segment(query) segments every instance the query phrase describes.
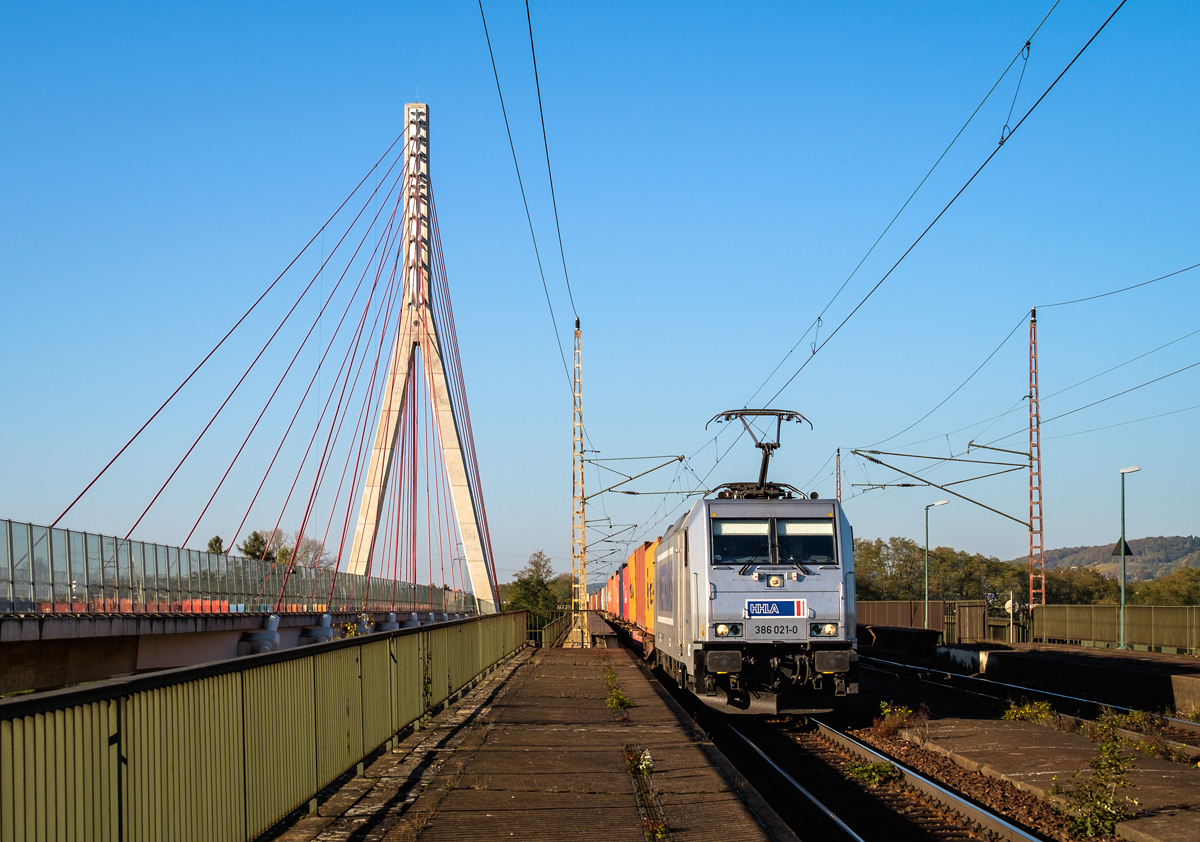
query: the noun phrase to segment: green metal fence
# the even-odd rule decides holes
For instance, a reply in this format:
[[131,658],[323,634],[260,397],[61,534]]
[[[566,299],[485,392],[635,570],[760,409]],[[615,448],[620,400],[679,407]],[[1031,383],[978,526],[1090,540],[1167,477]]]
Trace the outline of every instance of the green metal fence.
[[[1008,616],[988,617],[986,602],[944,602],[931,600],[929,604],[930,627],[943,632],[943,642],[1063,643],[1088,647],[1118,648],[1120,638],[1120,609],[1118,605],[1057,605],[1035,606],[1031,618],[1027,607],[1010,620]],[[1200,606],[1168,606],[1126,605],[1126,642],[1128,648],[1144,651],[1200,655]],[[924,623],[924,601],[859,601],[857,607],[859,624],[921,628]]]
[[537,647],[552,647],[570,622],[570,611],[562,609],[526,611],[526,641]]
[[32,840],[252,840],[342,774],[525,644],[526,612],[512,612],[358,638],[0,701],[0,842]]
[[942,643],[974,643],[988,640],[988,605],[984,600],[954,601],[930,600],[928,604],[929,624],[925,625],[925,602],[921,600],[907,601],[860,601],[856,602],[857,620],[858,625],[872,625],[935,629],[942,632]]
[[540,644],[541,648],[549,648],[555,646],[565,635],[572,624],[572,616],[569,612],[562,615],[556,618],[541,629],[540,636]]
[[[1180,654],[1200,654],[1200,606],[1168,606],[1126,605],[1126,643],[1129,648]],[[1034,642],[1069,643],[1077,645],[1116,648],[1120,639],[1120,609],[1118,605],[1075,606],[1049,605],[1035,607],[1033,636]]]

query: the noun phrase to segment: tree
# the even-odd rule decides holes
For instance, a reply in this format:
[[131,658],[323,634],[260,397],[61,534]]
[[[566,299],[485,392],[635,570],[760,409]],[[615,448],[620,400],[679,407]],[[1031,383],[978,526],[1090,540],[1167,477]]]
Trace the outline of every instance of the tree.
[[[919,600],[925,597],[925,551],[923,545],[904,537],[892,537],[886,541],[858,539],[854,541],[856,593],[857,598],[864,601],[897,600]],[[1006,592],[1027,590],[1028,580],[1017,566],[978,554],[973,554],[947,547],[935,547],[929,551],[929,593],[932,600],[990,600]]]
[[224,554],[225,550],[224,549],[223,539],[218,534],[209,540],[207,546],[207,552],[215,554]]
[[[284,544],[289,550],[289,558],[294,554],[294,562],[292,566],[318,570],[328,570],[336,566],[336,562],[320,540],[302,535],[297,538],[292,536],[284,536]],[[281,561],[284,559],[280,550]]]
[[[1188,567],[1182,567],[1164,576],[1136,586],[1131,602],[1142,604],[1165,605],[1200,605],[1200,570]],[[1114,588],[1118,585],[1114,582]]]
[[930,550],[930,561],[931,597],[947,600],[976,600],[983,599],[992,602],[1002,594],[1007,598],[1007,592],[1027,590],[1028,580],[1021,581],[1021,572],[1012,565],[1002,562],[998,558],[969,553],[948,547],[938,547]]
[[273,562],[276,557],[275,550],[268,545],[267,537],[262,533],[256,530],[251,533],[237,549],[247,558]]
[[518,572],[515,579],[506,590],[507,599],[505,610],[523,610],[544,611],[556,609],[558,602],[558,598],[549,586],[554,575],[550,559],[540,550],[530,556],[527,565]]
[[1046,600],[1048,604],[1075,605],[1114,604],[1119,603],[1119,583],[1102,575],[1099,571],[1089,567],[1047,570],[1046,581]]
[[548,587],[554,595],[557,602],[558,607],[568,608],[572,606],[572,583],[573,577],[571,573],[560,573],[548,583]]
[[907,538],[894,537],[885,542],[881,538],[871,541],[856,539],[854,543],[857,598],[865,600],[911,600],[923,598],[924,590],[924,552],[922,546]]
[[543,551],[539,550],[531,555],[525,567],[518,571],[516,579],[535,579],[547,584],[554,575],[551,560]]

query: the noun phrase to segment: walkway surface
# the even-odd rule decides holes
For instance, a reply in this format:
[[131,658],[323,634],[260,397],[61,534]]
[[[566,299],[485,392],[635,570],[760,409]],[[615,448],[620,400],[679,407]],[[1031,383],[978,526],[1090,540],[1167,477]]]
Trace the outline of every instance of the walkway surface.
[[[1056,777],[1060,790],[1069,788],[1072,775],[1077,770],[1089,771],[1088,760],[1098,755],[1098,745],[1082,735],[1025,722],[960,719],[930,720],[925,734],[905,732],[906,737],[927,749],[947,756],[964,768],[1007,781],[1043,799],[1050,797]],[[1192,842],[1200,838],[1200,771],[1193,765],[1172,762],[1136,754],[1137,769],[1131,772],[1127,796],[1137,800],[1137,817],[1118,826],[1118,836],[1138,842]]]
[[[625,649],[548,649],[527,651],[441,716],[355,777],[321,793],[318,812],[277,829],[270,837],[298,842],[360,839],[435,842],[446,840],[604,840],[610,842],[657,840],[732,842],[795,839],[711,745],[701,742],[686,717]],[[611,680],[633,704],[618,715],[606,705]],[[633,768],[647,751],[654,771],[647,777]]]

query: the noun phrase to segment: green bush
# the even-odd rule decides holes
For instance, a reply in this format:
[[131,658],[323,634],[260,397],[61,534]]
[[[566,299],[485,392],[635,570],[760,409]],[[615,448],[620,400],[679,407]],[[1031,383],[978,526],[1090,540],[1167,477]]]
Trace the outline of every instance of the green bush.
[[1136,767],[1132,757],[1122,752],[1120,742],[1110,734],[1100,745],[1100,755],[1089,761],[1091,775],[1085,775],[1081,770],[1072,776],[1073,790],[1067,795],[1069,827],[1071,834],[1082,837],[1111,836],[1115,834],[1116,825],[1130,816],[1132,807],[1138,805],[1136,800],[1117,795],[1117,791],[1128,785],[1128,772]]

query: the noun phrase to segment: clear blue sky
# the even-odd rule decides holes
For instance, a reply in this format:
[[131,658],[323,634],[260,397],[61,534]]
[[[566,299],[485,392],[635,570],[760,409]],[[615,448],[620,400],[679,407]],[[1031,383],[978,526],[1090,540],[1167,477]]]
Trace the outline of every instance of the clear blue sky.
[[[571,401],[524,218],[477,6],[464,2],[329,4],[11,4],[0,10],[0,227],[4,408],[0,418],[0,517],[49,523],[281,269],[396,136],[407,100],[431,103],[433,178],[498,567],[504,581],[538,548],[569,570]],[[716,469],[706,421],[719,410],[744,405],[795,344],[764,393],[771,396],[811,353],[809,328],[1052,4],[549,4],[534,1],[533,22],[566,257],[584,330],[587,428],[603,456],[683,453],[707,484],[754,477],[759,454],[742,439]],[[1198,262],[1198,5],[1129,2],[926,238],[774,403],[806,413],[816,430],[788,429],[771,476],[831,496],[833,449],[869,446],[905,429],[961,384],[1030,308],[1129,286]],[[1200,367],[1044,425],[1047,547],[1115,541],[1118,529],[1118,467],[1142,465],[1129,482],[1129,535],[1196,534],[1200,409],[1089,433],[1084,431],[1200,405]],[[1200,269],[1129,293],[1039,312],[1044,419],[1200,361],[1200,333],[1052,398],[1048,395],[1200,328]],[[937,412],[885,446],[914,453],[960,453],[971,438],[1024,448],[1027,330],[1023,324],[981,372]],[[523,3],[484,4],[560,331],[569,342],[572,317],[557,257]],[[824,317],[819,342],[847,315],[995,147],[1013,102],[1020,60]],[[252,344],[236,345],[67,522],[71,527],[121,535]],[[1013,114],[1017,121],[1116,5],[1063,0],[1035,38]],[[933,542],[1008,558],[1025,553],[1028,534],[1013,522],[957,501],[932,513]],[[934,489],[866,493],[846,503],[857,536],[923,536],[923,505],[944,496]],[[641,538],[660,534],[679,497],[617,497],[593,506]],[[177,543],[198,503],[185,491],[165,499],[138,531],[144,539]],[[1027,517],[1025,476],[1020,473],[966,487],[996,509]],[[226,431],[185,480],[212,471],[234,434]],[[890,478],[845,457],[845,486]],[[652,492],[681,486],[673,467],[634,486]],[[945,466],[930,477],[964,477]]]

